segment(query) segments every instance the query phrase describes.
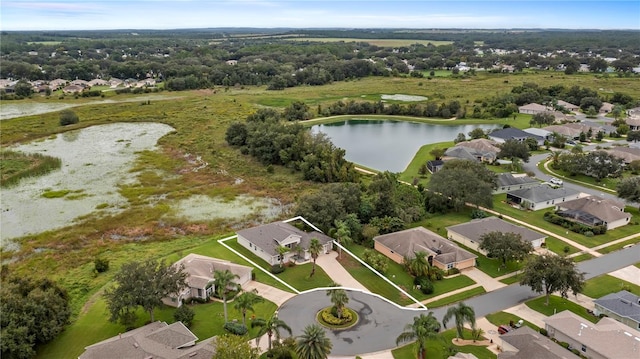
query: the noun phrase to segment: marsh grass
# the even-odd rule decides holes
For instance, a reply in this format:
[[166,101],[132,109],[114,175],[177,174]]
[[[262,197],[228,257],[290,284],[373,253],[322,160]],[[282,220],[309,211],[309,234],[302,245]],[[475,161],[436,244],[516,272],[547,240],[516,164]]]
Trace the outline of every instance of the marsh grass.
[[9,187],[17,185],[22,179],[30,177],[41,176],[55,170],[60,168],[62,163],[60,159],[53,157],[40,154],[26,154],[14,151],[7,150],[3,150],[0,155],[0,171],[1,177],[0,187]]

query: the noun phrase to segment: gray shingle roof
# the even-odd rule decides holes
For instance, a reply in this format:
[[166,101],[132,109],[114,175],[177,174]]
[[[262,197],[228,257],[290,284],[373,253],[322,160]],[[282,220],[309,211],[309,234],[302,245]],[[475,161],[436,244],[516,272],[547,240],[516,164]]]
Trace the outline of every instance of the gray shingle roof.
[[434,260],[446,265],[446,264],[459,262],[473,258],[477,258],[477,256],[459,247],[452,242],[444,238],[433,232],[422,227],[416,227],[410,229],[378,236],[373,239],[393,251],[405,257],[413,258],[415,252],[422,251],[434,255]]
[[469,222],[452,226],[446,227],[447,230],[457,233],[477,243],[481,243],[480,239],[484,234],[492,232],[513,233],[521,235],[522,240],[531,242],[542,238],[546,238],[546,235],[537,232],[523,227],[512,224],[496,217],[488,217],[486,218],[473,220]]
[[514,139],[533,138],[540,141],[544,140],[544,138],[540,136],[535,135],[513,127],[508,127],[510,128],[506,128],[492,132],[489,135],[490,137],[499,138],[506,140]]
[[579,193],[579,191],[564,187],[558,188],[554,188],[547,186],[538,186],[536,187],[528,188],[509,191],[508,194],[514,196],[536,203],[559,199],[569,196],[573,196]]
[[580,358],[568,350],[527,326],[523,326],[519,328],[506,333],[501,336],[501,339],[516,348],[519,352],[503,352],[498,355],[498,359],[529,359],[533,358],[556,359],[576,359]]
[[499,187],[519,185],[523,184],[536,183],[541,183],[535,179],[528,176],[520,176],[516,177],[509,173],[500,173],[497,178],[498,185]]
[[619,292],[610,294],[600,298],[594,301],[594,304],[598,305],[622,317],[627,317],[637,322],[640,322],[640,296],[638,296],[625,290]]
[[232,273],[237,275],[241,278],[250,273],[253,269],[247,266],[237,264],[224,260],[209,257],[191,253],[174,264],[176,266],[184,265],[185,271],[189,274],[187,281],[189,287],[196,288],[204,288],[209,282],[213,281],[213,275],[214,271],[219,270],[221,271],[228,270]]
[[277,249],[280,243],[291,236],[300,237],[300,247],[307,249],[312,238],[317,238],[321,244],[325,244],[333,240],[333,239],[318,231],[306,232],[299,229],[288,223],[282,222],[275,222],[247,229],[240,230],[237,233],[270,255],[274,256],[278,254]]
[[623,202],[602,198],[597,196],[589,196],[558,204],[559,209],[563,211],[569,210],[581,212],[588,214],[606,222],[609,223],[622,219],[631,217],[631,214],[621,211],[625,208]]

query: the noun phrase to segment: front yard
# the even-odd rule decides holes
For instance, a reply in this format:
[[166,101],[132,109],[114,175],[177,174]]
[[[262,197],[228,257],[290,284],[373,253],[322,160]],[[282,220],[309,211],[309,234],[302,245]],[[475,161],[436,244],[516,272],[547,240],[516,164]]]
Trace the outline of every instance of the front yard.
[[568,310],[594,323],[598,322],[599,318],[593,315],[589,314],[585,308],[567,299],[553,295],[551,295],[549,301],[549,306],[545,305],[545,298],[544,296],[524,302],[528,307],[547,316],[551,316],[564,310]]

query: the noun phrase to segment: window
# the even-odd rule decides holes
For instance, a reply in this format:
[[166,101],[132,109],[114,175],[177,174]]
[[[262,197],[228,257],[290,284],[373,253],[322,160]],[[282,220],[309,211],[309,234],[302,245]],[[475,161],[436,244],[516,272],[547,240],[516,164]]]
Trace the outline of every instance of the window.
[[583,344],[581,347],[581,351],[584,352],[588,351],[587,350],[587,346]]
[[451,263],[447,264],[447,270],[453,269],[454,267],[454,263]]

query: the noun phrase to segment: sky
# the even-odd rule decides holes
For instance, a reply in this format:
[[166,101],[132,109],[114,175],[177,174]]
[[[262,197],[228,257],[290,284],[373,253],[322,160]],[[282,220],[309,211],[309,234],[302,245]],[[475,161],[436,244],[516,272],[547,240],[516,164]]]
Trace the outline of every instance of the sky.
[[604,29],[629,29],[640,30],[640,0],[595,0],[579,1],[567,0],[551,1],[541,0],[461,1],[455,0],[443,1],[421,0],[398,1],[382,0],[327,0],[321,1],[291,0],[80,0],[0,0],[0,30],[84,30],[109,29],[161,29],[239,27],[275,28],[281,27],[300,28],[467,28],[472,29],[523,28]]

